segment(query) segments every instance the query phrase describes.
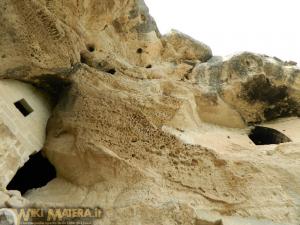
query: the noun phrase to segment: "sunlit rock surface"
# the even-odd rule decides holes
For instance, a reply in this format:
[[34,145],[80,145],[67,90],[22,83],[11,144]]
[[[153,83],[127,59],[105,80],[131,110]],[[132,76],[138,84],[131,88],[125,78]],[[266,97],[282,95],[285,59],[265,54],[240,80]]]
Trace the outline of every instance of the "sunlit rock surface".
[[[164,225],[187,224],[195,225],[210,224],[300,224],[300,69],[295,65],[267,56],[246,52],[224,57],[214,56],[208,46],[176,30],[164,36],[160,34],[143,1],[101,0],[70,1],[46,0],[2,0],[0,4],[0,78],[18,80],[32,84],[52,97],[56,105],[48,122],[46,140],[41,150],[55,167],[58,176],[43,187],[30,190],[22,197],[17,192],[9,193],[3,185],[0,194],[0,207],[21,207],[33,205],[43,207],[101,207],[105,215],[95,224],[160,224]],[[0,135],[9,136],[9,132],[1,132]],[[0,145],[11,146],[8,142]]]

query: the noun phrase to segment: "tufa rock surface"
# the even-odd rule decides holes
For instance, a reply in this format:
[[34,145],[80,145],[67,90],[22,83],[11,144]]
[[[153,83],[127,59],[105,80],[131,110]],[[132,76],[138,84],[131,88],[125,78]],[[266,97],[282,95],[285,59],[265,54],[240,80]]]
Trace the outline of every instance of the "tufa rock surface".
[[[213,56],[210,47],[175,30],[166,35],[161,35],[143,0],[89,0],[79,1],[63,0],[1,0],[0,5],[0,78],[18,80],[35,86],[51,96],[55,105],[47,126],[45,143],[41,150],[55,167],[57,176],[45,186],[27,191],[23,196],[13,195],[1,185],[0,206],[11,208],[31,206],[46,207],[100,207],[105,215],[94,224],[192,225],[281,224],[300,224],[300,70],[296,65],[268,56],[245,52],[225,57]],[[0,152],[7,152],[12,144],[0,141]],[[0,135],[14,137],[4,125]],[[22,162],[29,159],[21,154],[15,156]],[[259,126],[267,129],[253,129]],[[11,171],[8,164],[7,171]]]

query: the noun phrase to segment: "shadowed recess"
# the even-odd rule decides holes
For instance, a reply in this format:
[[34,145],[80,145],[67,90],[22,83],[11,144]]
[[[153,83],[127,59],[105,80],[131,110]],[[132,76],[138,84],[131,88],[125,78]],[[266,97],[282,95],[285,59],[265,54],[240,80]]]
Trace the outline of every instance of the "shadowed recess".
[[291,142],[291,140],[284,134],[274,129],[266,127],[258,126],[257,126],[250,132],[249,137],[256,145],[263,145],[278,144],[287,142]]
[[29,160],[25,163],[23,167],[19,169],[14,177],[8,185],[7,188],[9,190],[19,190],[23,196],[26,192],[27,191],[34,188],[39,188],[44,186],[50,181],[56,177],[56,171],[54,167],[48,160],[48,159],[43,156],[41,152],[39,152],[35,154],[30,156]]

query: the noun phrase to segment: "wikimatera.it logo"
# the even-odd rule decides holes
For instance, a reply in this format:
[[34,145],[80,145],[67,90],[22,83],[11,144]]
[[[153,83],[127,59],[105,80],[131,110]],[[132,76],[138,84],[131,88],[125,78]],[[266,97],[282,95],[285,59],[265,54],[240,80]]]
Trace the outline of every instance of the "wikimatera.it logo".
[[103,210],[100,208],[46,208],[48,209],[42,208],[24,208],[12,209],[4,208],[0,210],[0,225],[93,225],[93,221],[103,218]]

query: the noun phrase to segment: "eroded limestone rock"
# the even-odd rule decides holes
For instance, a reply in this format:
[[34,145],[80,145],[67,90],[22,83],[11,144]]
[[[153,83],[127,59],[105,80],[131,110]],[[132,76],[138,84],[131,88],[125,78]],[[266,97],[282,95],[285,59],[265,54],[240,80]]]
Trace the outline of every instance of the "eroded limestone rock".
[[194,39],[178,31],[174,30],[172,30],[169,34],[165,35],[162,39],[165,46],[165,48],[164,57],[169,58],[169,60],[185,61],[194,60],[198,60],[202,62],[205,62],[209,60],[212,56],[212,51],[209,46]]
[[[165,225],[186,224],[196,225],[209,224],[298,224],[300,220],[299,208],[300,184],[299,144],[300,122],[299,118],[300,90],[299,68],[292,63],[287,63],[271,57],[246,52],[226,57],[215,57],[208,46],[178,32],[161,36],[144,3],[139,0],[103,0],[67,1],[49,0],[11,1],[5,0],[0,3],[1,42],[0,77],[25,81],[35,85],[54,97],[57,103],[48,122],[46,140],[42,151],[56,168],[57,177],[42,188],[30,190],[22,197],[7,195],[5,189],[0,195],[0,206],[6,202],[6,207],[26,206],[55,207],[101,207],[104,211],[104,217],[95,224],[161,224]],[[248,136],[255,125],[269,127],[288,136],[290,142],[256,146]],[[0,145],[12,149],[14,137],[0,125],[0,135],[6,138]],[[4,159],[3,174],[9,174],[11,163]]]
[[206,63],[199,63],[194,69],[189,78],[194,82],[208,89],[213,93],[217,93],[226,103],[230,105],[239,112],[242,118],[247,124],[258,123],[265,121],[273,120],[281,117],[300,116],[299,95],[299,78],[300,72],[299,68],[290,65],[286,66],[283,62],[267,56],[244,52],[219,60],[212,60]]

